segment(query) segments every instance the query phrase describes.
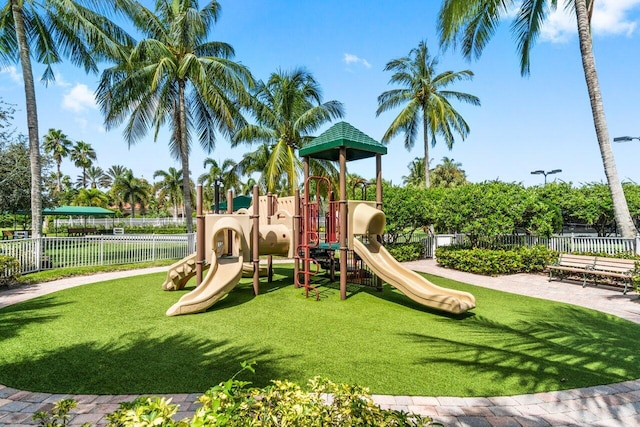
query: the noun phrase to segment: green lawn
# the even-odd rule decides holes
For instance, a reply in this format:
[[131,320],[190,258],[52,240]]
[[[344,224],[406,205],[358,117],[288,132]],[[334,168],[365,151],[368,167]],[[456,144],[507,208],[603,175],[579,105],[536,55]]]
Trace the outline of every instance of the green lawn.
[[435,283],[475,294],[478,307],[469,315],[456,317],[425,309],[388,287],[381,292],[351,286],[348,301],[340,301],[337,286],[321,287],[321,300],[305,299],[303,291],[292,286],[292,268],[276,264],[276,280],[272,285],[262,284],[260,296],[254,298],[247,278],[229,296],[205,313],[167,318],[163,312],[185,293],[161,291],[162,273],[83,286],[46,296],[0,310],[0,383],[21,389],[57,393],[138,393],[201,392],[235,374],[242,361],[258,361],[256,375],[242,373],[241,378],[263,387],[271,379],[289,379],[303,384],[315,374],[338,382],[367,386],[375,394],[479,396],[516,394],[587,386],[640,378],[640,341],[640,325],[582,308],[489,290],[430,276]]

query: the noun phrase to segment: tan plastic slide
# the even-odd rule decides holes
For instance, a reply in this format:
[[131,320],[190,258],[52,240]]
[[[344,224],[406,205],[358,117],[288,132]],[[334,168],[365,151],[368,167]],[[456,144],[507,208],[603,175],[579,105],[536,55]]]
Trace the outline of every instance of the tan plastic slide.
[[167,310],[166,315],[171,316],[202,312],[206,310],[232,290],[238,283],[243,273],[243,259],[240,247],[242,239],[242,228],[238,221],[232,218],[224,218],[216,224],[212,234],[214,241],[219,233],[224,233],[228,230],[232,230],[236,233],[234,247],[237,253],[232,256],[219,257],[214,250],[212,252],[209,270],[202,283],[189,293],[181,297],[179,301]]
[[383,212],[363,205],[356,208],[354,214],[359,217],[353,219],[365,228],[371,230],[370,224],[377,230],[369,235],[368,243],[364,243],[356,238],[353,239],[353,247],[355,252],[375,274],[413,300],[425,306],[452,313],[459,314],[476,307],[475,296],[469,293],[445,288],[435,285],[419,274],[404,267],[376,240],[376,235],[381,231],[380,226],[384,227]]

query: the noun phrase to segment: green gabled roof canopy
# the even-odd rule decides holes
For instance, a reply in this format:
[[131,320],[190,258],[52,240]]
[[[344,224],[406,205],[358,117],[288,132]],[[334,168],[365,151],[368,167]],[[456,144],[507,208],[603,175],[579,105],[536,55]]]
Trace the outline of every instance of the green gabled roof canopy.
[[334,125],[300,149],[298,154],[302,157],[307,157],[335,161],[339,161],[339,152],[341,147],[346,147],[346,160],[349,161],[372,157],[378,154],[382,155],[387,154],[387,147],[362,132],[346,122],[339,122]]
[[73,216],[114,216],[115,212],[101,207],[83,206],[59,206],[61,207],[43,209],[43,215],[50,215]]

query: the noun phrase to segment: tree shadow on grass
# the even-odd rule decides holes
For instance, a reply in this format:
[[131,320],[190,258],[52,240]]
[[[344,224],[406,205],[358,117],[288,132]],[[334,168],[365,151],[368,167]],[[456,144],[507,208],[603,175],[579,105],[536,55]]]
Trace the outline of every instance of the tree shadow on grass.
[[[419,343],[429,349],[419,363],[446,366],[466,367],[471,375],[476,373],[499,384],[507,382],[516,383],[530,392],[565,389],[613,383],[640,377],[640,344],[633,338],[638,336],[640,329],[637,325],[598,312],[567,306],[555,308],[547,313],[523,313],[532,319],[512,326],[479,316],[472,319],[464,335],[444,339],[423,334],[406,334],[407,339],[414,343]],[[495,389],[492,393],[501,394],[509,390]],[[478,392],[469,388],[468,393],[472,395]]]
[[65,305],[69,302],[63,303],[59,302],[55,297],[41,297],[33,300],[29,300],[6,307],[0,310],[0,342],[9,338],[19,335],[21,329],[36,323],[46,323],[56,319],[60,316],[54,315],[42,315],[42,309]]
[[255,375],[245,371],[237,378],[251,382],[257,386],[267,385],[271,379],[287,377],[290,373],[286,368],[288,357],[275,359],[270,350],[259,347],[238,346],[228,340],[212,341],[184,335],[171,335],[161,338],[148,338],[153,332],[139,331],[122,336],[118,340],[106,344],[84,343],[53,349],[45,355],[26,355],[19,361],[2,365],[0,371],[0,383],[23,390],[53,393],[90,394],[148,394],[171,393],[201,393],[213,386],[230,378],[241,369],[241,362],[258,361]]

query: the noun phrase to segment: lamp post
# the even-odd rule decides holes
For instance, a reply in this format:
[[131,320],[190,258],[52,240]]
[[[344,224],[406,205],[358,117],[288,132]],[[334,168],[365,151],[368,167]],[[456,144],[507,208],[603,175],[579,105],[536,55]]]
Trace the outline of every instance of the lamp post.
[[220,177],[217,177],[214,181],[214,211],[215,215],[220,213],[219,209],[220,203],[220,189],[222,186],[222,181]]
[[563,171],[560,169],[555,169],[550,171],[538,170],[532,171],[531,174],[537,175],[541,174],[544,175],[544,183],[546,186],[547,182],[547,175],[557,174]]
[[616,137],[612,140],[615,142],[629,142],[635,139],[640,140],[640,137],[622,136],[620,137]]

